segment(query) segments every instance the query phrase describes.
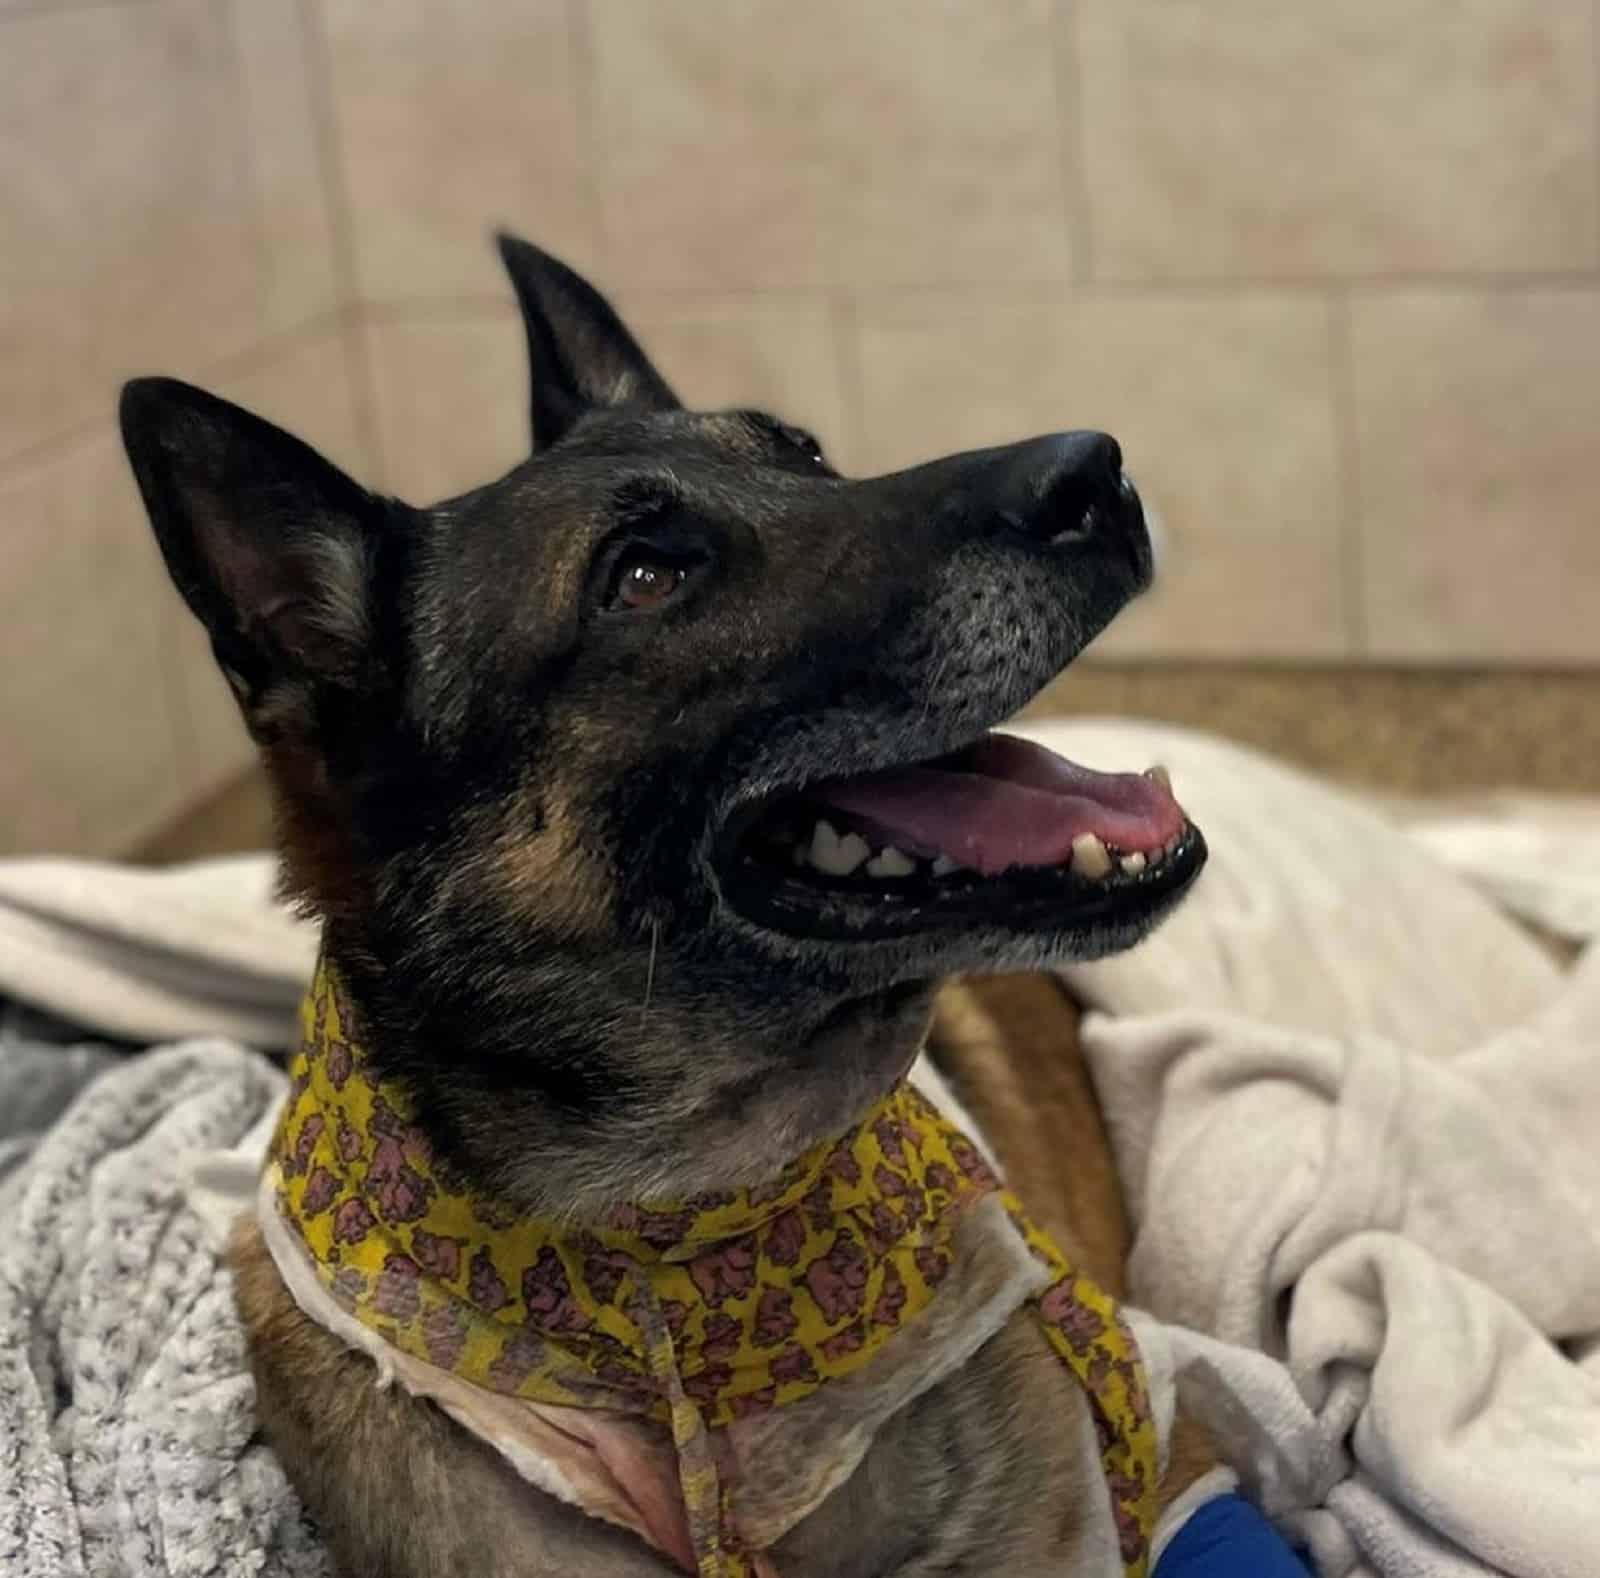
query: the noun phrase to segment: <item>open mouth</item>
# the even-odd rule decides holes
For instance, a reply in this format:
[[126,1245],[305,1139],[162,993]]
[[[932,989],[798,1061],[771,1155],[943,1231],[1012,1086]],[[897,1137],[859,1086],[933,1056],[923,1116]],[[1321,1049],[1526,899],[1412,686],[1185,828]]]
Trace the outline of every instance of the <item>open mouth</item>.
[[731,900],[765,926],[803,935],[840,938],[898,935],[983,921],[1027,932],[1138,926],[1169,906],[1197,874],[1205,858],[1205,842],[1178,804],[1164,769],[1112,774],[1091,771],[1037,744],[1001,733],[991,733],[961,751],[905,767],[825,781],[759,806],[734,835],[726,875]]

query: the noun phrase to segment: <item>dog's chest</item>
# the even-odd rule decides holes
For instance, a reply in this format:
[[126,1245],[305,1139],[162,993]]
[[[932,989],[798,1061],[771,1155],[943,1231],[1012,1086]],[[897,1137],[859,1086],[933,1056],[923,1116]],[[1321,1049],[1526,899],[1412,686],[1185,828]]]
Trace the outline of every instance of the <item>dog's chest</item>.
[[773,1568],[783,1578],[912,1578],[948,1572],[1002,1572],[1022,1578],[1057,1578],[1061,1573],[1120,1575],[1125,1572],[1107,1502],[1095,1432],[1083,1393],[1047,1349],[1030,1314],[1020,1311],[965,1364],[883,1422],[858,1470],[770,1550]]
[[862,1370],[832,1381],[800,1402],[733,1422],[723,1434],[723,1456],[729,1470],[737,1524],[748,1542],[759,1549],[775,1544],[860,1473],[894,1421],[931,1393],[974,1384],[965,1373],[972,1359],[1018,1320],[1027,1346],[1050,1358],[1034,1322],[1020,1311],[1043,1281],[1041,1269],[1010,1224],[1000,1200],[990,1197],[972,1209],[957,1231],[953,1266],[934,1304]]
[[[746,1548],[770,1553],[768,1572],[791,1578],[918,1572],[931,1553],[1013,1549],[1009,1571],[1100,1571],[1100,1563],[1060,1566],[1065,1555],[1111,1548],[1099,1456],[1082,1390],[1049,1350],[1027,1301],[1038,1293],[1042,1273],[995,1197],[979,1202],[959,1227],[952,1269],[933,1307],[860,1370],[826,1384],[801,1401],[739,1419],[716,1433],[718,1467]],[[591,1410],[552,1408],[476,1387],[379,1341],[328,1300],[268,1211],[262,1223],[293,1297],[321,1324],[373,1357],[406,1391],[435,1403],[505,1458],[528,1483],[605,1521],[629,1528],[680,1568],[694,1569],[694,1546],[679,1490],[678,1463],[667,1431],[647,1421]]]

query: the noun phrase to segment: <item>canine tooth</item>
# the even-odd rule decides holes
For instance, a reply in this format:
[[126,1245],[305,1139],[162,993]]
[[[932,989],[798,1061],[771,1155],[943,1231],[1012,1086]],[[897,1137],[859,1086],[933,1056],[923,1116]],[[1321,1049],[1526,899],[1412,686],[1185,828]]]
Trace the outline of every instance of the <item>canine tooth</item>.
[[1155,764],[1145,770],[1143,776],[1153,781],[1170,794],[1172,790],[1172,780],[1170,772],[1165,765]]
[[890,844],[867,862],[866,870],[872,877],[901,877],[910,875],[916,870],[916,861]]
[[809,853],[810,863],[817,869],[829,875],[846,876],[854,872],[869,855],[870,849],[865,840],[853,832],[842,836],[825,820],[819,820],[814,827]]
[[1098,836],[1092,833],[1085,833],[1074,839],[1071,848],[1071,868],[1074,873],[1092,879],[1104,878],[1111,870],[1111,858],[1104,844]]
[[932,874],[936,877],[946,876],[957,870],[961,869],[958,863],[946,855],[941,854],[934,859],[931,866]]
[[826,860],[832,860],[837,854],[840,836],[832,824],[824,820],[818,820],[814,826],[809,846],[808,854],[813,863],[820,865]]
[[1142,852],[1136,851],[1121,857],[1120,862],[1121,869],[1126,875],[1137,876],[1145,870],[1147,865],[1147,856]]

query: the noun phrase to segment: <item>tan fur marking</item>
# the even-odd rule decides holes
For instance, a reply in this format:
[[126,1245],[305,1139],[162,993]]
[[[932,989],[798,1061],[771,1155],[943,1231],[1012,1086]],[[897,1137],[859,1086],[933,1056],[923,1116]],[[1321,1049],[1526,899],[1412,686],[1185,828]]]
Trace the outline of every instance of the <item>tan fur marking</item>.
[[281,738],[260,743],[273,803],[278,848],[282,858],[281,888],[285,895],[305,911],[337,920],[357,916],[364,906],[365,884],[352,857],[345,814],[329,784],[324,763],[315,749],[288,732]]
[[541,794],[542,817],[529,808],[525,817],[514,818],[496,831],[490,842],[494,887],[515,911],[538,919],[543,926],[576,938],[597,934],[605,923],[613,903],[614,883],[605,863],[584,845],[581,822],[558,786],[545,786]]

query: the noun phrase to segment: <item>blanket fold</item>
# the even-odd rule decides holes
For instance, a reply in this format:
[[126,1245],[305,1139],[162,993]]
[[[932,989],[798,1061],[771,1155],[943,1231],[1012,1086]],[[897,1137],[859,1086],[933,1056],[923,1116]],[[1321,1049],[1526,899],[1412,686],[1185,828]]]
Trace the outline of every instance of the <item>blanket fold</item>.
[[[1568,973],[1397,828],[1299,774],[1198,737],[1160,730],[1174,779],[1217,854],[1193,901],[1146,946],[1109,963],[1065,972],[1074,990],[1100,1007],[1084,1024],[1084,1044],[1128,1192],[1136,1235],[1128,1273],[1134,1300],[1168,1325],[1180,1396],[1209,1423],[1252,1494],[1310,1544],[1322,1573],[1584,1575],[1600,1572],[1600,1360],[1576,1363],[1559,1344],[1590,1354],[1600,1313],[1600,949]],[[1580,917],[1579,867],[1561,872],[1563,915]],[[1071,749],[1101,758],[1132,729],[1090,747],[1074,725]],[[1157,743],[1148,736],[1121,744],[1137,760]]]

